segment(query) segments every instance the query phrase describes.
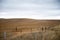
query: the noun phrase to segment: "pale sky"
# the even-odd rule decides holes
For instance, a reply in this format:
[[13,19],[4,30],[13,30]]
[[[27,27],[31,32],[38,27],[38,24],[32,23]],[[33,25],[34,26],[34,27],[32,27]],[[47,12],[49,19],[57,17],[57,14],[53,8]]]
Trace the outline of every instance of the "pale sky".
[[28,18],[41,19],[60,19],[60,0],[0,0],[0,18]]

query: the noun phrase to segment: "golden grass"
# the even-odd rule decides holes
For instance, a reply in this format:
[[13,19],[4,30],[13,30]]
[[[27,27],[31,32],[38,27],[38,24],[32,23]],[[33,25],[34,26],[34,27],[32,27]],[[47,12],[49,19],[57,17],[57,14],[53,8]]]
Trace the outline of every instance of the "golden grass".
[[[6,38],[7,37],[6,40],[24,40],[25,39],[25,40],[60,40],[60,20],[34,20],[34,19],[0,19],[0,40],[4,40],[3,38],[4,38],[4,35],[3,32],[7,32]],[[42,36],[44,36],[42,37]],[[36,37],[35,37],[36,36]],[[22,38],[21,38],[22,37]],[[41,39],[42,38],[42,39]]]
[[11,32],[12,30],[12,33],[15,29],[15,31],[20,29],[24,29],[29,28],[29,29],[33,28],[31,29],[35,28],[46,27],[53,27],[60,24],[60,20],[40,20],[28,19],[0,19],[0,32],[9,30]]

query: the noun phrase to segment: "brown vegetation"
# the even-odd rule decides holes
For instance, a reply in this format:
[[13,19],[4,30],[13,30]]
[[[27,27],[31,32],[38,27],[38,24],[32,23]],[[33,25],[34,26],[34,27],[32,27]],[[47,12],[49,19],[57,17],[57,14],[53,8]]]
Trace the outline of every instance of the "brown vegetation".
[[23,29],[27,29],[30,28],[28,29],[34,28],[47,27],[53,27],[60,24],[60,20],[40,20],[28,19],[0,19],[0,32],[3,31],[8,31],[6,32],[11,31],[15,31],[13,32],[18,31],[19,31]]
[[60,40],[60,20],[41,20],[27,19],[0,19],[0,40],[4,40],[3,37],[4,39],[3,35],[4,36],[3,32],[4,32],[8,33],[6,35],[6,40]]

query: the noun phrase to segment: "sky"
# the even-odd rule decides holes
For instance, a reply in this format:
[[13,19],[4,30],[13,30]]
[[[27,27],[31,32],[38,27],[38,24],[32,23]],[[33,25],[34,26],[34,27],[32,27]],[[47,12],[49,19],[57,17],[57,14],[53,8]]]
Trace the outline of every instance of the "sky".
[[60,19],[60,0],[0,0],[0,18],[27,18],[40,19]]

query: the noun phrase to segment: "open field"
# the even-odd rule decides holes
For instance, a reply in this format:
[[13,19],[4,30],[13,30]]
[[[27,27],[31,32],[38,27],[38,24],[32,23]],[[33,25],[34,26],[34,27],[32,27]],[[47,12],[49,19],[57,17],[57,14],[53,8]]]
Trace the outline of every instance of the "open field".
[[[27,19],[0,19],[0,40],[60,40],[60,20],[41,20]],[[5,37],[4,36],[4,32],[6,32]]]
[[17,30],[17,32],[22,30],[25,29],[23,30],[27,29],[31,29],[32,27],[32,29],[45,27],[47,28],[48,27],[52,27],[56,26],[60,24],[60,20],[40,20],[28,19],[0,19],[0,32],[7,31],[7,32],[11,31],[12,32],[16,32]]

